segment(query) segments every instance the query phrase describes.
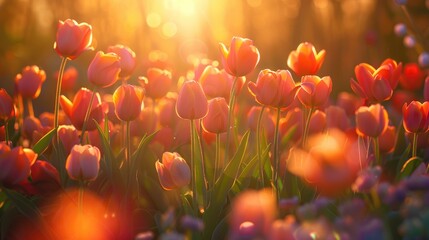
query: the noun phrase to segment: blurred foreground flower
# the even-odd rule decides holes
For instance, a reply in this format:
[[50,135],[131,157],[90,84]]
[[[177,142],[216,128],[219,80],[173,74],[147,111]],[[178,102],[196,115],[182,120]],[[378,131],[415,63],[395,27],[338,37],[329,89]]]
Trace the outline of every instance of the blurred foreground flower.
[[57,33],[56,37],[56,41],[54,44],[54,48],[59,55],[65,58],[72,60],[76,58],[83,52],[87,50],[91,50],[92,38],[92,28],[90,24],[84,23],[78,23],[74,20],[68,19],[64,21],[59,21]]
[[287,60],[287,64],[298,76],[311,75],[315,75],[319,70],[325,58],[326,52],[325,50],[321,50],[318,54],[315,48],[311,43],[305,42],[299,45],[296,50],[292,51],[289,55]]

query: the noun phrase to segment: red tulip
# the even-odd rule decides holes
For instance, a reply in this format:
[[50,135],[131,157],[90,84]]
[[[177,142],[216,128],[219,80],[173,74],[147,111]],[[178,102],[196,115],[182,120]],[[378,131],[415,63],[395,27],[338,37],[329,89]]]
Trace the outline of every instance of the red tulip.
[[127,84],[123,84],[116,89],[113,95],[113,102],[115,106],[115,112],[117,117],[123,121],[131,121],[136,119],[139,115],[143,106],[144,93],[142,88]]
[[119,56],[114,53],[104,53],[100,50],[95,56],[89,66],[87,71],[88,79],[91,83],[98,87],[103,88],[108,87],[114,84],[118,79],[121,68],[120,60]]
[[390,59],[386,59],[381,65],[378,69],[376,69],[370,65],[365,63],[360,64],[355,67],[355,74],[358,81],[351,79],[350,83],[353,91],[364,99],[366,99],[372,102],[381,102],[390,99],[392,95],[393,91],[396,87],[398,83],[400,74],[402,70],[402,63],[398,64],[394,61]]
[[169,71],[156,68],[149,68],[147,71],[147,77],[140,77],[139,79],[139,83],[145,88],[145,92],[146,96],[151,97],[149,98],[157,99],[161,98],[167,94],[167,93],[170,89],[172,82],[172,76],[170,72]]
[[86,181],[90,181],[95,180],[98,175],[99,170],[100,166],[100,152],[98,148],[90,145],[75,145],[71,150],[71,151],[67,158],[65,167],[70,178],[74,180]]
[[131,76],[136,66],[136,56],[133,50],[132,51],[129,47],[119,44],[116,45],[108,47],[107,52],[112,52],[116,54],[120,57],[120,66],[121,70],[119,74],[119,77],[124,78]]
[[368,107],[364,106],[360,107],[356,112],[356,132],[361,136],[366,136],[375,138],[381,135],[386,129],[388,125],[389,119],[387,111],[385,110],[383,106],[379,104],[375,104]]
[[298,92],[297,96],[302,104],[308,107],[319,107],[325,104],[329,97],[332,90],[332,81],[330,77],[326,76],[322,78],[314,75],[304,75],[301,80],[301,87]]
[[32,150],[28,148],[16,147],[11,149],[6,143],[2,142],[0,144],[0,183],[6,186],[13,186],[20,183],[26,179],[30,174],[30,169],[36,160],[37,154]]
[[252,82],[248,82],[248,88],[250,92],[255,98],[257,102],[263,105],[278,108],[283,108],[287,107],[292,103],[299,88],[295,83],[289,71],[285,70],[279,70],[275,72],[268,69],[260,71],[256,83]]
[[76,58],[83,52],[87,50],[91,50],[92,38],[92,27],[86,23],[82,23],[78,24],[75,20],[68,19],[64,21],[59,21],[58,28],[56,36],[56,41],[54,44],[54,48],[59,55],[72,60]]
[[[81,88],[76,94],[72,102],[66,97],[62,95],[60,101],[61,106],[64,111],[65,115],[69,118],[71,122],[78,130],[82,129],[86,112],[89,105],[90,99],[93,92],[85,88]],[[86,127],[88,131],[96,129],[96,125],[94,124],[92,118],[99,122],[104,118],[104,114],[107,110],[107,105],[101,103],[100,95],[97,92],[91,107],[89,119]]]
[[155,164],[161,186],[166,190],[170,190],[179,188],[185,186],[189,184],[191,179],[191,174],[189,166],[186,162],[178,153],[174,152],[173,153],[169,152],[164,152],[162,156],[161,162],[157,160],[156,164]]
[[53,165],[46,161],[36,160],[34,164],[31,167],[31,182],[25,180],[20,185],[25,189],[26,193],[33,195],[50,195],[56,192],[61,189],[60,180],[59,174],[57,170]]
[[[72,66],[66,69],[63,74],[61,89],[62,92],[68,92],[66,91],[72,92],[75,86],[76,81],[78,78],[78,72],[76,68]],[[54,78],[57,79],[58,79],[58,71],[54,74]]]
[[224,98],[223,98],[217,97],[219,98],[214,98],[208,101],[208,111],[207,115],[203,118],[202,123],[203,127],[207,132],[214,133],[222,133],[227,131],[228,127],[227,120],[228,122],[228,116],[229,108],[228,104]]
[[80,140],[79,138],[79,134],[77,130],[74,126],[70,125],[60,125],[58,128],[57,133],[58,137],[64,148],[66,154],[68,155],[73,147],[75,145],[79,144]]
[[229,51],[224,44],[220,43],[220,47],[223,66],[228,73],[236,77],[244,76],[248,74],[254,70],[259,61],[260,57],[258,49],[253,45],[253,41],[249,39],[237,37],[233,37],[231,43]]
[[409,104],[405,103],[402,108],[403,118],[403,125],[406,132],[413,133],[423,133],[428,131],[429,123],[429,102],[422,103],[417,101],[413,101]]
[[12,97],[7,93],[5,89],[1,88],[0,89],[0,126],[3,126],[5,121],[7,120],[14,115],[14,106]]
[[409,63],[404,65],[403,72],[400,76],[399,81],[399,82],[402,87],[403,88],[407,90],[414,91],[419,89],[422,87],[425,76],[426,75],[424,71],[420,69],[419,65],[416,63]]
[[207,113],[208,109],[208,102],[203,90],[200,84],[192,79],[188,81],[184,82],[180,90],[176,104],[176,112],[178,116],[184,119],[200,119],[204,117]]
[[321,50],[318,54],[315,48],[311,43],[305,42],[299,45],[296,50],[292,51],[289,55],[287,60],[287,64],[298,76],[311,75],[315,75],[319,70],[325,58],[326,52],[325,50]]
[[425,80],[423,93],[424,101],[429,101],[429,75]]
[[21,74],[17,74],[15,78],[15,85],[19,94],[24,98],[33,99],[37,98],[40,95],[42,83],[46,80],[46,75],[44,70],[39,69],[39,67],[34,65],[32,66],[28,66],[23,69]]

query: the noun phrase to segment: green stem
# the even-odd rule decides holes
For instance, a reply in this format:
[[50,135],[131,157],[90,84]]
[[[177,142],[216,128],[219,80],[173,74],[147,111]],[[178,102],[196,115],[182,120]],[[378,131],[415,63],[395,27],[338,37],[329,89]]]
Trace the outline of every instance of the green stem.
[[374,149],[375,161],[377,166],[381,166],[382,164],[380,156],[379,144],[379,140],[378,137],[374,137],[376,138],[373,138]]
[[84,120],[81,133],[80,142],[82,145],[86,129],[88,123],[87,123],[92,109],[92,105],[96,94],[96,87],[93,88],[95,89],[93,89],[89,104],[87,108],[87,110],[85,114]]
[[132,173],[131,174],[132,168],[132,164],[130,159],[131,151],[131,145],[130,126],[130,121],[126,121],[125,128],[125,161],[124,163],[126,167],[127,172],[126,176],[127,180],[126,184],[127,188],[126,192],[128,193],[130,190],[131,179]]
[[417,155],[417,147],[418,137],[418,133],[413,133],[413,137],[412,150],[412,157],[416,157]]
[[10,137],[9,134],[9,119],[6,119],[5,124],[5,129],[4,127],[5,131],[5,138],[6,144],[9,144]]
[[196,185],[197,177],[197,171],[194,153],[194,151],[195,137],[194,139],[195,131],[194,120],[190,120],[190,124],[191,144],[191,163],[192,183],[192,187],[193,203],[194,211],[196,218],[198,215],[198,208],[199,208],[197,200],[197,189]]
[[67,60],[67,58],[63,57],[61,62],[58,76],[57,83],[56,91],[55,96],[54,117],[54,128],[57,128],[59,124],[58,125],[59,106],[59,100],[61,92],[61,87],[63,75]]
[[280,166],[279,155],[279,127],[280,113],[281,111],[279,107],[278,106],[277,111],[276,120],[274,136],[274,141],[273,145],[274,145],[273,153],[274,163],[273,182],[273,186],[275,186],[277,192],[277,198],[279,195],[279,191],[278,186],[276,186],[278,178]]
[[214,186],[217,180],[218,170],[220,170],[220,143],[221,145],[220,138],[220,133],[218,133],[216,134],[215,151],[215,160],[214,171],[212,187]]
[[229,110],[227,120],[227,124],[228,124],[226,140],[225,155],[225,161],[223,162],[228,163],[229,161],[228,157],[229,153],[229,149],[231,134],[231,122],[234,122],[233,113],[235,102],[235,89],[236,83],[238,79],[237,77],[234,77],[233,83],[232,87],[230,91],[229,102]]
[[307,144],[307,140],[309,132],[309,127],[311,119],[312,114],[313,114],[314,109],[315,108],[311,107],[308,113],[304,127],[304,130],[302,138],[302,144],[303,148],[305,148]]
[[260,138],[260,134],[261,122],[262,118],[265,108],[265,106],[262,106],[261,109],[260,113],[258,117],[256,133],[256,140],[258,161],[260,166],[260,176],[261,186],[262,188],[265,184],[264,183],[264,163],[262,159],[261,153]]

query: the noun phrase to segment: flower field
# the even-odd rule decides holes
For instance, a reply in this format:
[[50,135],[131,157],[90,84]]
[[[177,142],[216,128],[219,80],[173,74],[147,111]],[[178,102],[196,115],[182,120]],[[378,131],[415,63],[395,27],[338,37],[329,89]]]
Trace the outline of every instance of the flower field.
[[[216,52],[214,57],[188,56],[192,63],[185,71],[172,63],[181,59],[168,59],[160,52],[145,59],[143,72],[136,52],[124,43],[111,42],[106,49],[97,48],[98,30],[88,22],[69,18],[59,19],[51,43],[56,60],[46,66],[36,63],[24,64],[11,80],[14,90],[8,90],[7,84],[0,85],[0,240],[43,239],[91,240],[128,239],[142,240],[157,239],[271,239],[327,239],[338,240],[361,239],[429,239],[429,51],[426,33],[417,32],[411,9],[413,2],[394,0],[391,5],[406,16],[407,22],[398,22],[389,31],[415,54],[407,62],[387,56],[374,64],[374,60],[355,62],[346,82],[347,90],[336,92],[335,84],[345,83],[322,71],[325,65],[332,66],[329,50],[305,40],[286,53],[281,68],[260,65],[271,56],[251,38],[231,35],[228,40],[205,45]],[[154,26],[157,19],[153,16],[146,21],[149,26]],[[367,44],[372,45],[372,35],[366,35]],[[80,59],[89,57],[88,65]],[[249,5],[255,5],[257,1],[247,1]]]

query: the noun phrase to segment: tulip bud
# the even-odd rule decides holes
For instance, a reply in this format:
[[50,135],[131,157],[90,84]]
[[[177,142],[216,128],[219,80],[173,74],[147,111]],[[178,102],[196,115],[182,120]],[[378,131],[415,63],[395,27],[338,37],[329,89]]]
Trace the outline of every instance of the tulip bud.
[[0,89],[0,126],[3,126],[5,121],[7,120],[14,115],[14,106],[12,97],[7,93],[5,89],[1,88]]
[[369,107],[363,106],[359,108],[356,112],[356,132],[361,136],[367,136],[375,138],[379,136],[384,132],[388,125],[389,120],[387,111],[385,110],[383,106],[379,104],[376,104]]
[[147,71],[147,77],[141,77],[139,78],[139,82],[145,89],[145,94],[149,97],[154,99],[158,99],[166,95],[167,93],[170,89],[172,82],[172,77],[170,72],[169,71],[156,68],[149,68]]
[[123,45],[117,44],[118,45],[110,46],[107,51],[108,52],[112,52],[116,54],[120,57],[120,66],[121,70],[119,74],[119,77],[124,78],[131,76],[136,66],[136,56],[133,50],[132,50],[128,47]]
[[158,175],[161,186],[166,190],[170,190],[179,188],[185,186],[189,184],[191,179],[191,174],[189,166],[186,162],[178,153],[174,152],[173,153],[169,152],[164,152],[162,156],[161,162],[157,161],[155,165]]
[[228,73],[234,76],[239,77],[244,76],[250,73],[256,66],[259,62],[260,56],[258,49],[253,45],[253,41],[249,39],[237,37],[233,37],[230,46],[229,51],[224,44],[220,43],[220,47],[223,66]]
[[113,102],[115,106],[115,113],[117,117],[123,121],[131,121],[136,119],[139,115],[142,109],[143,103],[144,94],[142,88],[127,84],[123,84],[117,88],[113,95]]
[[194,80],[190,80],[183,83],[182,87],[180,90],[176,104],[176,112],[178,116],[184,119],[188,119],[190,120],[203,118],[207,114],[208,108],[208,102],[206,97],[200,84]]
[[31,66],[28,66],[23,69],[21,74],[17,74],[15,78],[15,85],[19,94],[24,98],[34,99],[38,97],[40,95],[41,91],[41,87],[42,83],[46,80],[46,76],[45,71],[40,69],[36,66],[35,65]]
[[325,58],[326,52],[325,50],[321,50],[321,51],[317,53],[315,47],[311,43],[305,42],[299,45],[296,50],[292,51],[289,55],[287,60],[287,64],[298,76],[311,75],[315,75],[319,70]]
[[409,105],[405,103],[402,109],[403,117],[403,124],[405,131],[409,132],[410,133],[423,133],[427,131],[429,126],[429,102],[424,102],[423,104],[417,101],[412,101]]
[[56,36],[56,41],[54,44],[54,48],[59,55],[72,60],[76,58],[83,52],[87,50],[92,50],[91,44],[92,44],[92,26],[86,23],[82,23],[78,24],[75,20],[68,19],[64,21],[59,21],[58,28]]
[[100,159],[100,152],[98,148],[90,145],[75,145],[71,150],[71,151],[67,158],[65,167],[70,178],[74,180],[84,181],[88,180],[89,181],[95,180],[98,174],[100,166],[99,167]]
[[229,107],[225,99],[223,98],[218,98],[220,97],[212,99],[208,102],[208,113],[203,119],[202,123],[205,130],[211,133],[222,133],[227,131],[228,127],[228,117]]
[[88,80],[93,84],[98,87],[103,88],[108,87],[112,85],[117,81],[119,74],[121,70],[120,66],[120,60],[119,56],[114,53],[103,53],[102,51],[98,51],[88,68],[87,75],[88,73]]

